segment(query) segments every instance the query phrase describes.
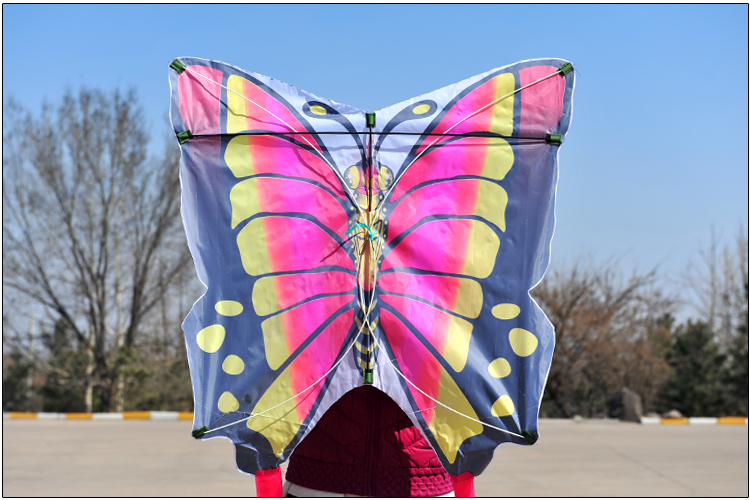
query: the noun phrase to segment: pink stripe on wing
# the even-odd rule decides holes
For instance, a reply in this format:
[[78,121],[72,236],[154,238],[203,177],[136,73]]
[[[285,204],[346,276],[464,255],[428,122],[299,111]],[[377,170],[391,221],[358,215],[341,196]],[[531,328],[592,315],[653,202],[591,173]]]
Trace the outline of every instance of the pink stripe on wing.
[[379,286],[386,292],[392,292],[416,296],[449,310],[454,310],[459,290],[459,279],[445,276],[408,274],[399,272],[382,274],[379,278]]
[[299,131],[305,131],[305,129],[289,110],[286,106],[250,81],[244,80],[243,85],[244,95],[250,101],[246,101],[246,108],[247,112],[246,123],[248,130],[263,130],[286,133],[292,130]]
[[305,219],[293,217],[270,216],[263,218],[263,223],[267,250],[272,272],[284,272],[308,270],[323,266],[341,266],[354,271],[352,259],[340,245],[330,236],[314,223]]
[[338,178],[332,171],[330,166],[313,153],[293,144],[283,138],[268,136],[252,136],[248,138],[253,171],[257,174],[277,174],[285,176],[305,178],[320,183],[338,195],[342,200],[345,196],[341,183]]
[[316,186],[307,182],[288,179],[259,177],[255,179],[260,207],[263,212],[280,213],[285,213],[297,212],[311,215],[328,228],[343,238],[347,229],[348,216],[337,200],[331,194]]
[[397,200],[407,191],[417,185],[427,181],[450,178],[463,175],[474,175],[481,176],[484,170],[490,139],[475,137],[455,140],[448,144],[443,145],[426,153],[413,164],[408,169],[398,181],[393,190],[392,200]]
[[[353,322],[353,310],[342,314],[329,325],[290,365],[291,390],[293,394],[297,394],[307,388],[325,374],[332,367],[337,355],[342,347]],[[324,384],[323,380],[309,390],[297,397],[295,401],[297,405],[296,411],[300,422],[304,421],[317,398]]]
[[195,135],[204,134],[216,134],[221,133],[220,120],[220,112],[222,89],[219,85],[212,83],[205,79],[195,75],[190,72],[198,73],[220,83],[223,75],[222,71],[198,65],[187,66],[190,71],[185,71],[178,76],[179,103],[180,115],[187,128]]
[[328,297],[314,300],[303,304],[281,314],[280,318],[284,327],[284,331],[288,352],[292,353],[322,324],[336,311],[354,299],[355,295],[349,295]]
[[324,273],[308,273],[277,276],[273,278],[276,292],[278,307],[282,309],[289,307],[311,297],[321,294],[341,293],[352,291],[356,284],[354,276],[346,273],[332,271]]
[[388,242],[389,242],[425,217],[435,215],[475,215],[475,210],[479,186],[479,180],[461,179],[463,180],[448,181],[427,185],[413,192],[399,202],[393,210],[389,218],[388,233]]
[[469,243],[472,224],[472,220],[460,219],[445,219],[428,222],[414,230],[395,246],[384,260],[381,269],[385,270],[398,267],[406,267],[430,271],[460,274],[463,270]]
[[[471,115],[495,99],[497,80],[493,78],[475,89],[453,105],[433,131],[435,134],[446,133],[457,134],[489,130],[492,121],[493,111],[492,106],[472,116]],[[427,139],[419,151],[431,144],[437,138],[433,136]],[[445,137],[435,142],[436,145],[449,139]]]
[[450,322],[450,315],[418,301],[404,297],[384,295],[380,297],[387,303],[393,307],[409,321],[433,346],[441,355],[445,355],[445,349],[447,338],[447,333]]
[[[521,120],[520,135],[542,137],[546,134],[554,132],[561,117],[563,106],[563,100],[565,88],[565,78],[559,74],[531,86],[521,91]],[[557,68],[546,66],[536,66],[519,70],[521,88],[555,72]]]
[[[394,359],[400,371],[414,384],[434,399],[438,399],[441,376],[441,365],[399,319],[387,310],[381,310],[381,324],[393,351]],[[428,426],[433,416],[435,403],[407,383],[413,397]]]

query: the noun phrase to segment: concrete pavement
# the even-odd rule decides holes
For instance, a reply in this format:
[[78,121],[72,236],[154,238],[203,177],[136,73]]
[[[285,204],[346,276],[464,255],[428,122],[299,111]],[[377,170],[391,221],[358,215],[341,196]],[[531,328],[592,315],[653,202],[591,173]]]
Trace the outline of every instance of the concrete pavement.
[[[567,420],[544,420],[540,422],[541,440],[533,447],[503,445],[496,451],[493,463],[475,482],[477,496],[529,497],[628,496],[748,496],[748,427],[744,425],[692,426],[652,426],[624,423],[575,422]],[[190,421],[112,421],[4,420],[3,425],[3,496],[122,496],[218,497],[255,495],[254,479],[237,471],[234,462],[234,448],[228,440],[220,439],[197,442],[190,435]]]
[[748,426],[652,426],[629,423],[575,423],[569,420],[542,420],[540,424],[540,441],[533,447],[503,445],[496,450],[495,457],[485,473],[476,479],[477,494],[484,496],[584,497],[601,496],[633,497],[748,496]]

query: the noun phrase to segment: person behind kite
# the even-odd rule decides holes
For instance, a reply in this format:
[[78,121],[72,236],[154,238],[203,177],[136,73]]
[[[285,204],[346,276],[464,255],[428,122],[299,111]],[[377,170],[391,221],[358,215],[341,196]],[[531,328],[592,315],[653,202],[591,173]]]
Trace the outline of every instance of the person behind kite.
[[[285,494],[299,497],[351,495],[377,497],[419,497],[454,496],[454,479],[444,469],[437,456],[419,430],[391,398],[381,391],[369,385],[363,385],[347,393],[326,412],[316,426],[292,453],[286,473]],[[459,485],[456,496],[473,496],[470,491],[463,492]]]

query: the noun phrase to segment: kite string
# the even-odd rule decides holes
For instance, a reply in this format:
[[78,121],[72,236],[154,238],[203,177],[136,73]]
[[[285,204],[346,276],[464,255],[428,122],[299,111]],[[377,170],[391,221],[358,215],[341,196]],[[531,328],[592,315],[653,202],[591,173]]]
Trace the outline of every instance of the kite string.
[[[237,95],[274,117],[295,134],[299,134],[299,137],[305,141],[311,148],[317,152],[320,157],[330,168],[338,178],[341,183],[344,190],[347,190],[347,186],[343,178],[334,166],[327,159],[320,149],[310,142],[304,134],[300,134],[295,128],[290,125],[284,120],[272,112],[240,93],[206,76],[185,67],[185,71],[205,79],[215,84],[224,89]],[[364,212],[357,204],[351,193],[347,192],[349,196],[350,200],[364,218]]]

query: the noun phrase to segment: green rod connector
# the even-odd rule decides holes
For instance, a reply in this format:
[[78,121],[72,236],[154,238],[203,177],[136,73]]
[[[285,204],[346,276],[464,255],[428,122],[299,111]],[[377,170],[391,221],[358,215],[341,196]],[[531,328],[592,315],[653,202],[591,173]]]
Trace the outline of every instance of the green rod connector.
[[177,138],[180,144],[183,144],[188,141],[194,137],[189,129],[188,130],[181,132],[177,134]]
[[371,385],[373,382],[373,376],[374,374],[372,369],[370,368],[366,368],[364,369],[363,378],[363,383],[367,385]]
[[567,62],[561,66],[558,71],[560,72],[561,76],[565,77],[567,74],[574,70],[574,68],[572,64],[568,62]]
[[522,435],[527,442],[532,445],[538,441],[538,436],[535,436],[531,434],[528,430],[524,429],[522,433]]
[[366,126],[369,128],[374,128],[376,125],[376,114],[374,113],[366,113]]
[[545,138],[545,142],[548,144],[553,145],[557,145],[558,146],[562,144],[562,135],[560,134],[546,134]]
[[192,436],[196,439],[199,439],[204,436],[209,429],[205,426],[204,426],[199,429],[192,432]]
[[175,59],[170,63],[169,67],[180,73],[184,72],[186,70],[186,66],[177,59]]

